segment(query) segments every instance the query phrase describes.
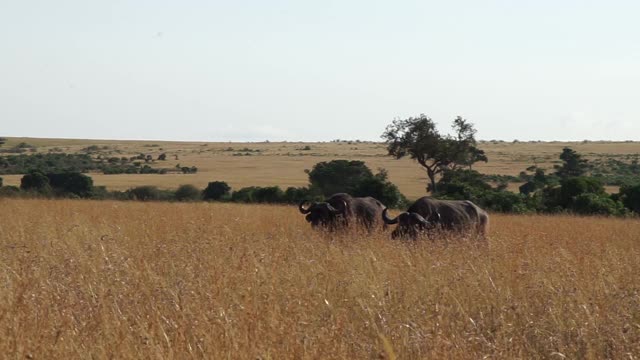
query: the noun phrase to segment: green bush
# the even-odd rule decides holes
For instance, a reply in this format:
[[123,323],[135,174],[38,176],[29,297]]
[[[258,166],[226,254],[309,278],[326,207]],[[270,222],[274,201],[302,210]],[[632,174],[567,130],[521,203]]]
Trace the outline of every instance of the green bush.
[[601,181],[595,178],[582,176],[580,177],[576,177],[564,179],[561,182],[559,197],[557,204],[566,208],[570,208],[574,198],[582,194],[591,194],[604,195],[605,191]]
[[538,191],[538,186],[535,182],[531,181],[529,181],[518,187],[520,188],[519,189],[519,193],[524,195],[528,195],[534,193],[537,189]]
[[231,188],[226,182],[218,181],[209,182],[206,188],[203,190],[202,197],[205,200],[220,200],[229,197],[230,192]]
[[83,198],[91,197],[93,189],[93,181],[91,177],[77,172],[68,172],[70,173],[47,174],[47,178],[49,179],[49,183],[53,190],[59,195],[65,196],[74,195]]
[[623,203],[625,207],[636,213],[640,214],[640,183],[635,185],[626,185],[621,187],[620,190],[619,196]]
[[277,186],[267,187],[257,187],[253,186],[251,187],[246,187],[234,192],[231,197],[231,201],[235,202],[250,203],[283,203],[288,202],[284,192]]
[[94,170],[98,168],[98,164],[87,154],[58,154],[48,153],[50,154],[14,155],[0,157],[0,174],[25,174],[34,171],[38,171],[42,173],[81,172],[86,172],[90,170]]
[[479,194],[477,200],[477,204],[487,210],[508,213],[525,213],[531,211],[527,205],[522,195],[507,191],[489,190]]
[[285,202],[285,198],[284,193],[278,186],[273,186],[271,187],[258,187],[254,189],[253,196],[253,201],[260,203],[281,203]]
[[566,205],[562,204],[561,187],[559,186],[547,186],[540,191],[534,195],[539,199],[537,203],[541,206],[536,209],[543,212],[555,213],[562,212],[566,207]]
[[372,178],[365,179],[356,185],[351,194],[352,195],[358,197],[363,197],[370,196],[375,198],[381,202],[386,206],[390,208],[399,208],[403,209],[408,207],[408,201],[395,185],[379,177],[370,177]]
[[[311,171],[308,171],[310,185],[308,194],[306,194],[305,199],[313,198],[317,194],[327,197],[337,193],[345,192],[357,197],[371,196],[377,199],[387,206],[397,208],[401,208],[406,207],[407,201],[395,185],[388,181],[388,176],[386,170],[380,169],[378,174],[373,174],[363,161],[335,160],[327,162],[321,162],[316,164]],[[294,194],[292,193],[285,197],[290,201]]]
[[104,200],[113,199],[112,193],[107,190],[105,186],[94,186],[92,191],[91,198],[91,199],[98,200]]
[[13,186],[4,186],[0,187],[0,197],[18,197],[21,195],[21,191],[19,187]]
[[485,182],[482,174],[474,170],[464,169],[457,169],[455,170],[449,170],[444,172],[436,187],[439,190],[434,194],[438,197],[445,197],[450,199],[465,200],[471,200],[478,197],[482,193],[493,189],[490,185]]
[[235,202],[250,203],[255,202],[253,197],[254,191],[258,188],[254,187],[246,187],[241,189],[237,191],[232,192],[231,201]]
[[335,160],[327,162],[322,162],[315,164],[311,171],[308,171],[310,186],[319,189],[324,196],[329,196],[337,193],[344,192],[351,193],[358,185],[363,180],[372,178],[373,174],[363,161]]
[[21,179],[21,183],[20,188],[25,191],[34,192],[46,195],[51,193],[51,187],[49,183],[49,178],[41,172],[37,171],[33,171],[28,174],[24,175]]
[[195,201],[201,199],[201,190],[192,185],[186,184],[188,185],[180,185],[176,191],[175,190],[174,196],[177,201]]
[[530,179],[524,184],[519,187],[519,192],[522,194],[527,195],[531,194],[547,185],[557,182],[555,175],[551,176],[547,176],[544,171],[545,170],[535,167],[531,167],[526,170],[535,170],[534,176],[530,176]]
[[453,200],[469,200],[481,206],[481,197],[486,196],[486,192],[495,191],[492,187],[484,181],[483,176],[475,170],[461,169],[445,171],[435,187],[438,189],[434,194],[435,198]]
[[589,215],[593,214],[602,215],[625,215],[625,210],[624,205],[620,202],[614,201],[607,195],[592,193],[583,193],[574,198],[571,206],[571,210],[579,214]]
[[297,204],[304,200],[315,201],[322,201],[323,197],[319,190],[307,187],[288,187],[284,193],[284,201],[287,203]]
[[128,198],[134,200],[145,201],[160,200],[161,196],[160,190],[155,186],[140,186],[127,190]]

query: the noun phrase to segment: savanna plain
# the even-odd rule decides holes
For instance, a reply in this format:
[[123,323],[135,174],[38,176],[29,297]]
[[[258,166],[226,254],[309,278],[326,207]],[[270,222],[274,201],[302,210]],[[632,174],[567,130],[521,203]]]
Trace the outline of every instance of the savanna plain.
[[389,230],[333,235],[312,231],[294,206],[243,205],[222,203],[153,203],[74,200],[0,199],[3,215],[0,219],[0,352],[3,358],[28,359],[73,358],[161,359],[390,358],[476,359],[480,358],[637,359],[640,355],[640,228],[639,220],[591,217],[491,214],[491,227],[486,241],[451,236],[409,243],[389,240]]
[[[75,139],[9,138],[3,148],[10,148],[22,143],[33,145],[34,154],[48,153],[89,154],[95,158],[129,157],[142,154],[157,159],[160,154],[167,154],[166,161],[155,161],[145,164],[155,168],[174,168],[178,166],[198,167],[197,173],[189,174],[174,173],[162,174],[130,174],[108,175],[90,172],[94,185],[122,191],[138,186],[150,185],[165,189],[175,189],[182,184],[190,184],[204,189],[210,181],[225,181],[235,190],[250,186],[279,186],[283,189],[308,185],[308,175],[304,172],[320,162],[338,159],[362,160],[373,172],[382,167],[388,171],[389,178],[411,201],[425,195],[427,180],[426,174],[416,162],[407,158],[398,160],[388,156],[384,143],[351,141],[311,143],[293,142],[262,142],[246,143],[139,141]],[[490,161],[475,164],[473,168],[484,174],[515,175],[535,164],[551,173],[553,166],[560,163],[559,156],[563,148],[569,146],[590,160],[601,159],[623,159],[640,153],[640,142],[614,142],[600,141],[578,142],[508,142],[494,141],[481,141],[479,147],[486,152]],[[1,175],[5,185],[19,186],[22,175]],[[518,183],[509,183],[509,189],[518,193]],[[617,192],[617,187],[609,191]]]

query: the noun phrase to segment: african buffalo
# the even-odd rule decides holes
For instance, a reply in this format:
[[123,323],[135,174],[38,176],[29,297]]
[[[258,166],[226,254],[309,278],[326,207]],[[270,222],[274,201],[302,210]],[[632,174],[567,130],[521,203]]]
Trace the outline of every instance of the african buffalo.
[[488,227],[489,218],[486,212],[470,201],[443,200],[439,200],[428,197],[422,197],[412,204],[407,211],[392,219],[388,217],[386,208],[382,213],[382,217],[385,224],[398,224],[397,228],[392,232],[392,238],[405,237],[415,239],[420,233],[427,233],[432,230],[438,228],[451,231],[476,231],[480,236],[484,237]]
[[[306,215],[306,221],[311,223],[312,227],[322,227],[332,231],[350,226],[352,224],[356,224],[362,226],[370,231],[380,222],[382,212],[385,206],[377,200],[371,197],[354,197],[345,193],[338,193],[333,195],[323,202],[315,202],[311,203],[307,200],[303,201],[299,204],[299,209],[301,213]],[[305,208],[306,203],[310,205]]]

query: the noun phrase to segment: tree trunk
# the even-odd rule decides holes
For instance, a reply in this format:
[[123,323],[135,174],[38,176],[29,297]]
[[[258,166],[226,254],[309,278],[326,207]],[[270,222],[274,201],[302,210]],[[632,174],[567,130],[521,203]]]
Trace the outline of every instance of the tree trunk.
[[429,177],[431,185],[431,194],[433,194],[437,191],[435,177],[436,174],[434,170],[433,171],[430,167],[426,167],[428,177]]

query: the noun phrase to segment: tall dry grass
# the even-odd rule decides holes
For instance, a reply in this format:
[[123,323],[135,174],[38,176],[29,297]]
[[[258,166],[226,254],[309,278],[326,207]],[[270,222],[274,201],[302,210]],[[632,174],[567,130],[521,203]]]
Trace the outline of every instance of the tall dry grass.
[[131,203],[76,201],[2,200],[0,225],[0,352],[3,358],[27,359],[76,358],[172,358],[404,358],[551,358],[634,359],[640,355],[640,221],[596,218],[493,215],[488,247],[462,238],[412,244],[390,241],[386,232],[329,237],[310,230],[294,207],[205,204]]

